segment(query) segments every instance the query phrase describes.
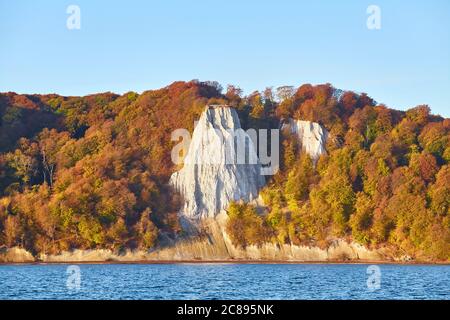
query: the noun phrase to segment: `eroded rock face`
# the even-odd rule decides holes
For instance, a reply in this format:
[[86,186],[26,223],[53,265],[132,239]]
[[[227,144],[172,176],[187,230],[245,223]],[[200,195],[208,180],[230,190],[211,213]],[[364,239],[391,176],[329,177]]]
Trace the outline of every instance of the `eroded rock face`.
[[328,131],[319,124],[314,122],[308,121],[289,119],[284,125],[283,123],[282,129],[288,128],[292,133],[297,135],[301,144],[303,150],[308,154],[309,154],[313,161],[316,162],[322,154],[326,153],[326,145],[329,135]]
[[35,262],[35,259],[31,253],[22,248],[17,247],[7,248],[4,247],[0,249],[0,263],[30,263]]
[[258,192],[265,183],[264,177],[261,173],[261,165],[257,157],[255,146],[247,133],[241,129],[240,123],[237,113],[233,108],[225,106],[209,106],[205,110],[195,128],[189,148],[185,158],[183,168],[171,176],[170,183],[184,197],[184,205],[180,214],[192,219],[199,219],[207,217],[212,217],[228,207],[230,202],[239,200],[250,201],[258,197]]

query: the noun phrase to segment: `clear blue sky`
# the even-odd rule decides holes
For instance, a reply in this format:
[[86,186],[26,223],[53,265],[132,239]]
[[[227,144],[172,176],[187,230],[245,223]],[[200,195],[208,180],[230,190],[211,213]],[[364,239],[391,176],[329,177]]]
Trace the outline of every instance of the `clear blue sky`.
[[[225,87],[228,83],[239,85],[247,93],[270,86],[330,83],[339,88],[365,92],[378,101],[398,109],[406,109],[419,104],[429,104],[433,112],[450,117],[450,0],[410,1],[391,0],[299,1],[229,0],[225,1],[203,0],[114,1],[86,0],[57,1],[53,0],[0,0],[0,92],[13,91],[21,93],[57,93],[65,95],[79,95],[107,91],[121,93],[132,90],[138,92],[163,87],[176,80],[217,80]],[[66,29],[67,5],[78,4],[81,10],[81,30]],[[367,15],[366,10],[371,3],[381,7],[381,30],[369,30],[366,26]]]

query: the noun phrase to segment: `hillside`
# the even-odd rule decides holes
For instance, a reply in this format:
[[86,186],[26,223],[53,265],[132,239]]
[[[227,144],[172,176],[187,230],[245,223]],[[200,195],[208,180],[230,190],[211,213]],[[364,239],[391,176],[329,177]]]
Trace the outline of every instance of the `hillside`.
[[391,247],[399,256],[406,255],[425,261],[447,261],[450,257],[450,120],[432,114],[427,106],[418,106],[403,113],[378,104],[367,95],[340,91],[328,84],[315,86],[306,84],[298,88],[284,87],[243,96],[238,87],[230,86],[224,91],[216,82],[174,82],[163,89],[120,95],[107,93],[78,97],[64,97],[57,95],[21,95],[13,93],[0,93],[0,247],[21,247],[35,254],[41,253],[54,254],[75,249],[147,250],[186,236],[179,219],[182,198],[169,185],[170,176],[179,169],[171,160],[171,151],[176,142],[171,141],[171,133],[177,128],[185,128],[192,132],[206,105],[221,104],[235,107],[243,128],[278,128],[288,119],[311,121],[321,125],[329,134],[324,153],[315,161],[301,149],[295,134],[282,130],[281,170],[273,176],[266,177],[267,184],[260,193],[265,205],[263,214],[254,204],[232,203],[228,209],[227,233],[236,247],[292,244],[327,248],[335,239],[346,239],[370,248]]

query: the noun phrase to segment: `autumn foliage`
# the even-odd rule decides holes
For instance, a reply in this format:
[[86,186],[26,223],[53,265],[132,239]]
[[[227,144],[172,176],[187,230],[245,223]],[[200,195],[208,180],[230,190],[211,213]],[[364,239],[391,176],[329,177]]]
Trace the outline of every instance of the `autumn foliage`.
[[21,246],[35,253],[54,253],[75,248],[148,249],[154,247],[164,237],[177,238],[182,232],[177,214],[181,200],[168,185],[168,179],[175,168],[170,159],[170,152],[175,143],[169,139],[172,131],[180,127],[191,130],[207,103],[225,103],[237,108],[243,128],[278,128],[281,120],[289,117],[319,122],[331,133],[326,154],[314,165],[291,134],[282,133],[281,171],[271,178],[261,194],[267,206],[264,214],[247,204],[234,204],[230,207],[228,231],[234,243],[239,246],[260,245],[265,242],[325,245],[335,238],[348,238],[370,247],[389,246],[397,250],[399,255],[410,255],[422,259],[448,260],[450,255],[450,120],[431,114],[427,105],[400,112],[378,104],[367,95],[340,91],[329,85],[271,88],[245,96],[237,86],[229,86],[225,91],[215,82],[174,82],[168,87],[139,94],[132,92],[121,95],[108,93],[79,97],[64,97],[57,95],[21,95],[13,93],[0,93],[0,246]]
[[[450,256],[450,178],[449,174],[450,120],[430,114],[430,108],[422,105],[404,112],[390,109],[383,105],[378,105],[366,95],[339,91],[328,85],[303,85],[296,91],[283,87],[275,112],[279,119],[290,117],[318,122],[330,130],[330,138],[327,146],[328,154],[321,157],[315,168],[293,135],[285,132],[282,139],[282,170],[270,180],[268,185],[261,193],[268,210],[264,217],[270,229],[267,234],[271,235],[270,242],[326,246],[335,238],[346,238],[370,247],[386,246],[396,251],[397,256],[409,255],[424,260],[448,260]],[[244,245],[248,240],[235,237],[235,243]],[[245,234],[241,229],[240,235]]]

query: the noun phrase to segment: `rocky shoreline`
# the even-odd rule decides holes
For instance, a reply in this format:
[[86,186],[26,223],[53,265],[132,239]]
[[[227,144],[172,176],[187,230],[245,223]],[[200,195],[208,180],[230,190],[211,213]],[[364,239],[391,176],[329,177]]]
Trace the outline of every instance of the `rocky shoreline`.
[[128,252],[125,254],[118,254],[108,250],[76,250],[56,255],[48,256],[42,260],[42,256],[35,257],[29,252],[21,248],[14,247],[0,253],[0,265],[27,264],[218,264],[293,264],[381,264],[416,265],[450,265],[450,262],[442,261],[431,261],[413,260],[397,258],[388,258],[384,260],[360,259],[339,259],[339,258],[323,260],[309,260],[263,259],[243,259],[239,258],[219,259],[183,259],[161,260],[148,257],[146,252]]
[[[388,248],[381,248],[374,250],[368,249],[361,245],[354,242],[348,242],[343,239],[336,239],[329,247],[324,249],[313,246],[300,246],[289,244],[282,245],[270,243],[266,243],[260,246],[249,246],[245,248],[236,248],[231,242],[223,228],[226,216],[220,215],[214,219],[210,219],[203,222],[202,230],[206,230],[207,236],[198,236],[194,237],[156,248],[150,251],[130,250],[118,253],[108,249],[76,250],[64,252],[56,255],[42,254],[35,256],[24,249],[16,247],[0,250],[0,263],[83,263],[229,263],[374,263],[378,264],[387,263],[409,263],[413,264],[420,263],[436,263],[432,261],[416,261],[408,256],[397,256]],[[446,264],[449,262],[440,262]]]

